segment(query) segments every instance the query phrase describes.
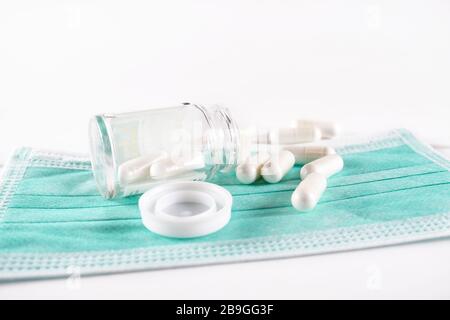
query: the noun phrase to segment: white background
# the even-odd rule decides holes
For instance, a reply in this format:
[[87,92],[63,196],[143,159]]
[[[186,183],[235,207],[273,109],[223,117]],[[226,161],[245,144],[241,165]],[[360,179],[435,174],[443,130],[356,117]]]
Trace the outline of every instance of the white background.
[[[126,111],[171,105],[184,101],[226,104],[238,119],[273,125],[286,123],[300,116],[339,120],[347,131],[360,133],[394,127],[407,127],[434,143],[450,143],[450,2],[442,0],[406,1],[347,0],[341,1],[256,0],[126,1],[13,1],[1,0],[0,5],[0,164],[14,148],[23,145],[71,151],[87,152],[87,119],[95,113]],[[442,240],[411,245],[294,259],[83,278],[78,289],[65,280],[42,281],[0,285],[0,298],[67,298],[258,298],[450,298],[450,240]]]

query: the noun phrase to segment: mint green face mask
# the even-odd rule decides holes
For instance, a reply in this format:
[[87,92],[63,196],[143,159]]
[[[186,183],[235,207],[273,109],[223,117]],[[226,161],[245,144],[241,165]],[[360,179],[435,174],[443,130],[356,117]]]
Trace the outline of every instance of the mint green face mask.
[[217,233],[201,238],[184,240],[164,238],[148,231],[142,224],[137,205],[138,196],[116,200],[105,200],[97,193],[88,160],[82,157],[24,149],[17,151],[6,168],[0,187],[0,279],[65,276],[68,269],[76,267],[84,274],[162,268],[296,256],[401,243],[450,235],[450,162],[417,140],[406,130],[398,130],[378,137],[338,145],[337,150],[344,158],[345,170],[329,179],[329,185],[316,209],[308,213],[299,213],[290,206],[290,196],[299,182],[299,168],[294,168],[280,184],[266,184],[262,181],[252,185],[240,185],[232,175],[219,177],[213,182],[223,185],[233,194],[234,202],[232,219],[226,227]]

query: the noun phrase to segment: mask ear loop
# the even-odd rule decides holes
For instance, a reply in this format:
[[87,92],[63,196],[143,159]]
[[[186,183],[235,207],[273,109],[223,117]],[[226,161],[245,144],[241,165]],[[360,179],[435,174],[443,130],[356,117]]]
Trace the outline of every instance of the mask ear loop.
[[449,145],[445,144],[431,144],[432,147],[439,150],[446,149],[450,149],[450,143]]
[[442,157],[447,158],[445,159],[450,159],[450,144],[432,143],[434,144],[430,144],[431,147],[436,150],[436,152],[440,153]]

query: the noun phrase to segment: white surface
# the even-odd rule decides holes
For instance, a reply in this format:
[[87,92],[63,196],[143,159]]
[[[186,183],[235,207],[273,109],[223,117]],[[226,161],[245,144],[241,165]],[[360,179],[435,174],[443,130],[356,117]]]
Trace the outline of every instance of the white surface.
[[[220,102],[230,107],[238,118],[272,125],[285,124],[299,117],[338,120],[347,131],[363,132],[393,127],[408,127],[430,140],[448,144],[450,139],[448,121],[450,114],[450,2],[437,0],[423,1],[409,0],[279,1],[274,0],[224,1],[215,0],[122,1],[31,0],[27,1],[1,1],[0,9],[0,163],[17,144],[74,151],[87,151],[87,120],[93,113],[124,111],[191,101],[203,103]],[[387,248],[286,260],[82,278],[80,290],[75,279],[0,285],[1,298],[104,298],[108,297],[141,298],[391,298],[450,298],[450,240],[445,240]]]

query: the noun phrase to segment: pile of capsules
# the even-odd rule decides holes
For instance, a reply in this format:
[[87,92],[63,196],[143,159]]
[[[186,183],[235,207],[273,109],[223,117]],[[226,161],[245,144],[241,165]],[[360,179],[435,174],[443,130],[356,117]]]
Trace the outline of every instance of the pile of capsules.
[[336,137],[339,133],[339,126],[333,122],[329,122],[304,120],[299,120],[294,127],[279,129],[271,133],[273,139],[277,139],[279,144],[284,145],[279,152],[271,156],[267,156],[259,154],[255,156],[250,157],[236,168],[236,176],[239,181],[244,184],[250,184],[262,177],[267,183],[277,183],[297,164],[303,165],[300,171],[301,182],[291,196],[291,202],[294,208],[301,212],[310,211],[316,206],[327,186],[327,179],[342,170],[344,166],[343,159],[336,152],[333,148],[327,146],[311,145],[299,145],[299,143],[317,142],[322,139],[330,139]]

